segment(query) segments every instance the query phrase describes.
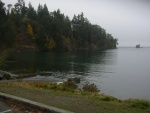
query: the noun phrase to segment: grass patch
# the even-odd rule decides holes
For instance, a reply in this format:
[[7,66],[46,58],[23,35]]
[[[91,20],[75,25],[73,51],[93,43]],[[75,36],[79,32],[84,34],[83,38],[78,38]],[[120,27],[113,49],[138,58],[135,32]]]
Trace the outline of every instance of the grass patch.
[[120,101],[116,98],[111,96],[104,96],[100,99],[103,101]]
[[150,102],[149,101],[136,99],[135,100],[131,99],[129,100],[127,100],[127,104],[128,102],[130,107],[131,107],[143,109],[146,109],[150,107]]
[[19,81],[17,84],[22,86],[33,87],[41,89],[50,89],[54,90],[69,91],[75,91],[77,89],[77,85],[73,82],[66,82],[58,84],[57,83],[43,82],[31,82],[23,81]]
[[56,107],[70,111],[77,113],[126,113],[149,113],[150,111],[149,101],[137,100],[130,100],[122,101],[113,97],[104,95],[97,92],[89,92],[77,89],[76,86],[75,87],[73,83],[64,83],[60,84],[45,82],[30,82],[24,81],[20,80],[22,81],[17,81],[13,82],[13,81],[4,82],[0,82],[0,92],[2,92],[21,97],[48,105]]

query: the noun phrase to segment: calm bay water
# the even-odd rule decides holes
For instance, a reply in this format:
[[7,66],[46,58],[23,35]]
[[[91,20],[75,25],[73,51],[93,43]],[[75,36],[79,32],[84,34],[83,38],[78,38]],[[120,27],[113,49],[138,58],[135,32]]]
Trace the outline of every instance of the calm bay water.
[[8,71],[16,74],[35,73],[41,77],[52,77],[61,79],[65,80],[69,77],[80,77],[83,85],[85,82],[91,83],[95,83],[101,91],[102,93],[116,97],[122,99],[134,98],[145,99],[150,99],[150,48],[117,48],[119,49],[114,49],[103,51],[89,51],[67,52],[29,52],[17,53],[12,56],[12,59],[16,61],[4,69]]

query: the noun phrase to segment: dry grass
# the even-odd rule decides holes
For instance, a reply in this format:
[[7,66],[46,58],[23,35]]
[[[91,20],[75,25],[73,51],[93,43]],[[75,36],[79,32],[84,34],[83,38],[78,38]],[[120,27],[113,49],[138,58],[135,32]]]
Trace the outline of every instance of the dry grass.
[[146,104],[141,103],[144,107],[144,109],[140,107],[134,103],[135,100],[126,101],[122,101],[110,96],[102,95],[99,94],[94,92],[95,93],[81,91],[76,89],[70,90],[60,90],[57,86],[57,85],[53,83],[43,82],[30,82],[19,80],[21,81],[13,82],[1,82],[0,85],[0,91],[6,93],[14,95],[28,99],[46,104],[52,106],[67,110],[72,111],[76,113],[122,113],[148,113],[150,112],[150,108],[149,106],[150,104],[147,100]]

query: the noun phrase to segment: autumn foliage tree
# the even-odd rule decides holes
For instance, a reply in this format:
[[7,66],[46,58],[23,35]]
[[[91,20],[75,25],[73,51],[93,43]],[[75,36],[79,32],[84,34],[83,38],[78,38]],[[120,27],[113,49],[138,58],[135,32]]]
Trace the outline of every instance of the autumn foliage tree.
[[30,47],[31,45],[41,50],[82,50],[80,49],[89,50],[95,49],[98,50],[102,50],[112,48],[116,48],[117,42],[118,40],[115,38],[110,34],[106,32],[106,30],[98,25],[94,25],[85,17],[83,12],[80,14],[76,15],[71,19],[67,16],[64,15],[59,9],[51,12],[50,13],[46,4],[42,5],[39,4],[38,8],[37,9],[33,7],[31,3],[29,3],[28,8],[26,5],[24,0],[18,0],[13,7],[10,3],[6,9],[4,2],[0,1],[0,46],[4,45],[8,47],[16,47],[20,48],[22,46],[27,45]]

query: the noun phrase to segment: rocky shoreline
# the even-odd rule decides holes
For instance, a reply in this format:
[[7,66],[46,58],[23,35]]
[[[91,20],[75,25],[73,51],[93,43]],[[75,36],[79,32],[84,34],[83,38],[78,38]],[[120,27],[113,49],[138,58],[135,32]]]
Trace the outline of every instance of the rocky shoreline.
[[38,81],[49,82],[62,83],[67,81],[68,82],[74,82],[78,84],[80,83],[80,78],[78,77],[71,77],[66,79],[56,78],[52,76],[43,76],[36,74],[38,75],[34,74],[29,74],[19,75],[10,73],[6,71],[0,71],[0,81],[7,80],[18,80],[22,79],[20,80],[31,81]]

